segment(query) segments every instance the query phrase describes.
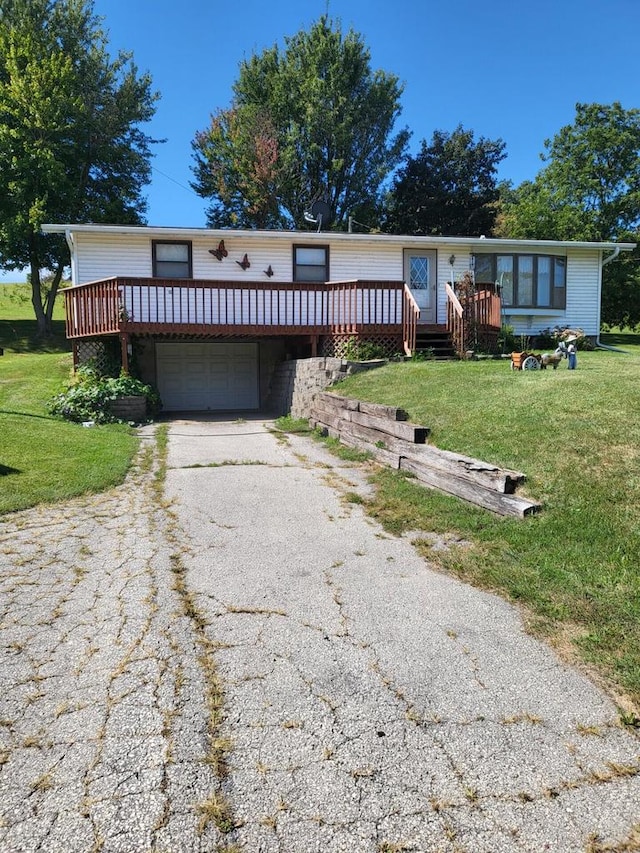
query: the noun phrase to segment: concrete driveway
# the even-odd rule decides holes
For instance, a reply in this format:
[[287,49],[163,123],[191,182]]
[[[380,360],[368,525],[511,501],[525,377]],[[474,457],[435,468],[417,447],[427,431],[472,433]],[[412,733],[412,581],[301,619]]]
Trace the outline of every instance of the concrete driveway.
[[345,495],[367,490],[362,471],[329,457],[310,440],[291,437],[280,444],[260,421],[241,423],[173,423],[166,489],[185,533],[187,581],[205,615],[227,701],[222,734],[233,740],[228,776],[222,787],[239,828],[230,836],[250,851],[470,851],[596,851],[632,838],[640,845],[640,760],[639,740],[619,727],[617,710],[588,680],[561,664],[550,650],[525,634],[517,611],[500,599],[433,571],[408,542],[388,535]]
[[306,438],[275,438],[264,420],[170,422],[166,475],[152,429],[142,430],[145,448],[127,483],[109,493],[0,519],[0,851],[206,853],[398,853],[402,851],[462,853],[597,853],[640,850],[640,742],[634,733],[619,727],[616,707],[584,677],[561,664],[550,650],[525,634],[517,611],[501,600],[433,571],[406,540],[389,536],[348,497],[368,491],[362,469],[339,462]]

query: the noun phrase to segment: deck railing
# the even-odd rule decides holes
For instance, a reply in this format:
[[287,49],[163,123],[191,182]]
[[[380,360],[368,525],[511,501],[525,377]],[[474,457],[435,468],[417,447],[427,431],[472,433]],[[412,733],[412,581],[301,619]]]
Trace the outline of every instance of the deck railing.
[[501,327],[501,306],[499,296],[489,291],[479,291],[465,298],[461,301],[447,282],[445,286],[447,297],[447,330],[452,339],[455,351],[462,358],[467,351],[480,347],[490,349],[495,343]]
[[120,330],[123,316],[116,279],[104,280],[65,289],[66,332],[67,338],[77,338],[113,334],[117,334]]
[[402,336],[406,346],[415,347],[415,327],[419,311],[403,282],[358,280],[312,284],[275,283],[196,280],[172,280],[117,277],[107,280],[77,285],[66,290],[67,337],[74,338],[123,333],[160,333],[169,331],[187,334],[280,334],[339,334],[392,332]]

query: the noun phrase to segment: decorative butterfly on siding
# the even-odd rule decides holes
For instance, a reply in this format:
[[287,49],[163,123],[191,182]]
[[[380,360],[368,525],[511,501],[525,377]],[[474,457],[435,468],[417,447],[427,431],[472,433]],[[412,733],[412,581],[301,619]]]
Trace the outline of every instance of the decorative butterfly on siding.
[[220,240],[219,244],[217,249],[212,249],[208,251],[219,261],[222,261],[223,258],[228,256],[228,252],[225,247],[224,240]]
[[268,276],[269,278],[273,276],[274,274],[274,272],[271,265],[270,264],[267,270],[264,270],[264,274]]
[[242,261],[236,261],[236,262],[242,269],[246,271],[250,266],[250,261],[249,261],[247,253],[245,253],[243,258]]

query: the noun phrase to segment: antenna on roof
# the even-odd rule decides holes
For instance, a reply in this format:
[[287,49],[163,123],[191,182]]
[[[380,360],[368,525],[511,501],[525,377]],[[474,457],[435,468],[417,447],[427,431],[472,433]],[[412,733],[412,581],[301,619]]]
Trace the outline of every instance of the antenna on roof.
[[353,233],[353,225],[357,225],[361,227],[366,228],[370,232],[376,230],[374,226],[370,226],[364,223],[359,222],[353,217],[349,215],[348,222],[348,233]]
[[334,219],[330,205],[326,202],[321,200],[317,200],[311,204],[310,212],[304,212],[304,218],[306,222],[317,225],[317,232],[321,231],[323,227],[328,227]]

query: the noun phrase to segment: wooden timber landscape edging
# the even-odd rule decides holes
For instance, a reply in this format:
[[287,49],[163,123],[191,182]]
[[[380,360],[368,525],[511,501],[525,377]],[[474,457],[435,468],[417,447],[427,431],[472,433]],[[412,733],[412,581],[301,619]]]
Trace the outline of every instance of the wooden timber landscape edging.
[[407,413],[401,409],[322,392],[315,397],[311,407],[309,422],[347,445],[370,452],[376,459],[392,468],[412,474],[420,483],[463,499],[499,514],[523,518],[539,510],[540,504],[515,495],[516,488],[526,479],[523,473],[497,467],[491,464],[456,453],[439,449],[425,443],[430,429],[409,422]]

